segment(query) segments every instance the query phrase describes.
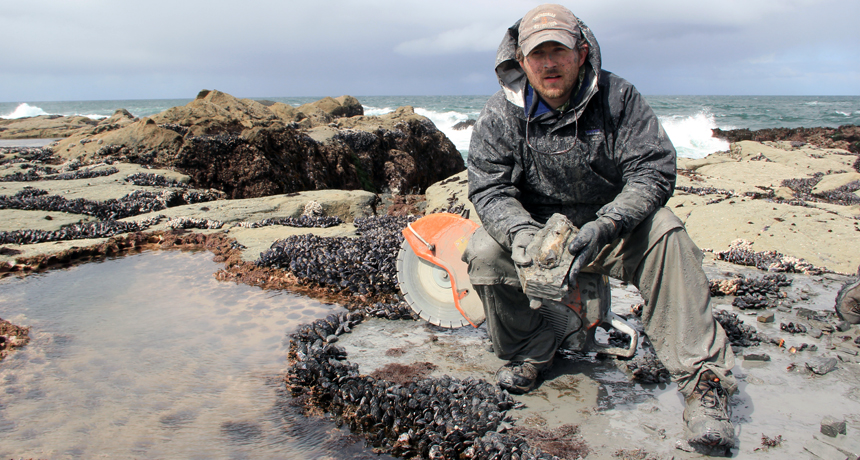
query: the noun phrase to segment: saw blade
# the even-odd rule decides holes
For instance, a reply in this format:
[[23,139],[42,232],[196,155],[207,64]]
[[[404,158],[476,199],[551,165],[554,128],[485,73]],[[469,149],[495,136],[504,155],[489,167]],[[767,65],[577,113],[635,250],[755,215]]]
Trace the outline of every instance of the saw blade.
[[450,277],[446,270],[417,256],[407,241],[404,239],[397,257],[397,275],[401,290],[408,305],[423,319],[438,326],[449,328],[456,328],[470,324],[457,309],[454,300]]

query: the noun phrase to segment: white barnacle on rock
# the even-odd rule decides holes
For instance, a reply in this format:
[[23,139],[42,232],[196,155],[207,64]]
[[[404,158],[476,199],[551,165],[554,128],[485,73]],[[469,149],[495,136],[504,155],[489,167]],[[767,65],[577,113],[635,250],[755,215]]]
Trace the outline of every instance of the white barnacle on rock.
[[191,228],[210,229],[220,229],[223,225],[222,221],[198,218],[193,218],[177,217],[169,219],[166,223],[169,226],[174,229],[187,229]]
[[320,203],[314,200],[310,200],[304,207],[302,215],[307,216],[315,217],[324,216],[325,213]]

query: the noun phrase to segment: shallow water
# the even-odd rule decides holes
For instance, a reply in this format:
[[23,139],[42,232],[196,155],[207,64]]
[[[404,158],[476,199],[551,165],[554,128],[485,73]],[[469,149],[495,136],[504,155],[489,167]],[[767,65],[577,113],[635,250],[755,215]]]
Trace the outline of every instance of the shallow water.
[[216,281],[212,275],[220,267],[207,252],[156,251],[24,278],[0,280],[0,317],[31,328],[31,343],[0,362],[0,457],[49,458],[352,458],[372,455],[357,439],[324,420],[303,418],[284,391],[285,335],[299,325],[326,316],[339,308],[295,295]]

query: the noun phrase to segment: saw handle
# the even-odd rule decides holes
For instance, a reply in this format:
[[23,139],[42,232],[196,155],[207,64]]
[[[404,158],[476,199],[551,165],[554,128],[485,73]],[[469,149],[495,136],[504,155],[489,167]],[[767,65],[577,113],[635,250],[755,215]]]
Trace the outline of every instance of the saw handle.
[[630,337],[630,343],[627,348],[615,347],[608,346],[592,341],[590,351],[617,356],[625,358],[631,358],[635,354],[638,343],[639,336],[638,331],[634,328],[622,318],[609,310],[600,325],[607,325],[629,335]]
[[435,245],[428,242],[417,232],[415,230],[412,226],[412,223],[407,223],[407,227],[417,239],[427,247],[429,251],[433,252],[434,250],[435,252]]

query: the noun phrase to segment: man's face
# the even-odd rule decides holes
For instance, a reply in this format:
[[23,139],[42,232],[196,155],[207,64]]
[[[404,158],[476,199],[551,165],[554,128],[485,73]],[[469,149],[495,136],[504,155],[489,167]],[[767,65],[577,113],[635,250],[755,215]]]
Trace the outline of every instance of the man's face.
[[582,63],[587,55],[587,46],[583,46],[579,53],[557,42],[548,41],[534,48],[529,55],[524,57],[520,64],[527,76],[530,83],[546,102],[555,109],[564,104],[570,97],[578,78],[579,70]]

